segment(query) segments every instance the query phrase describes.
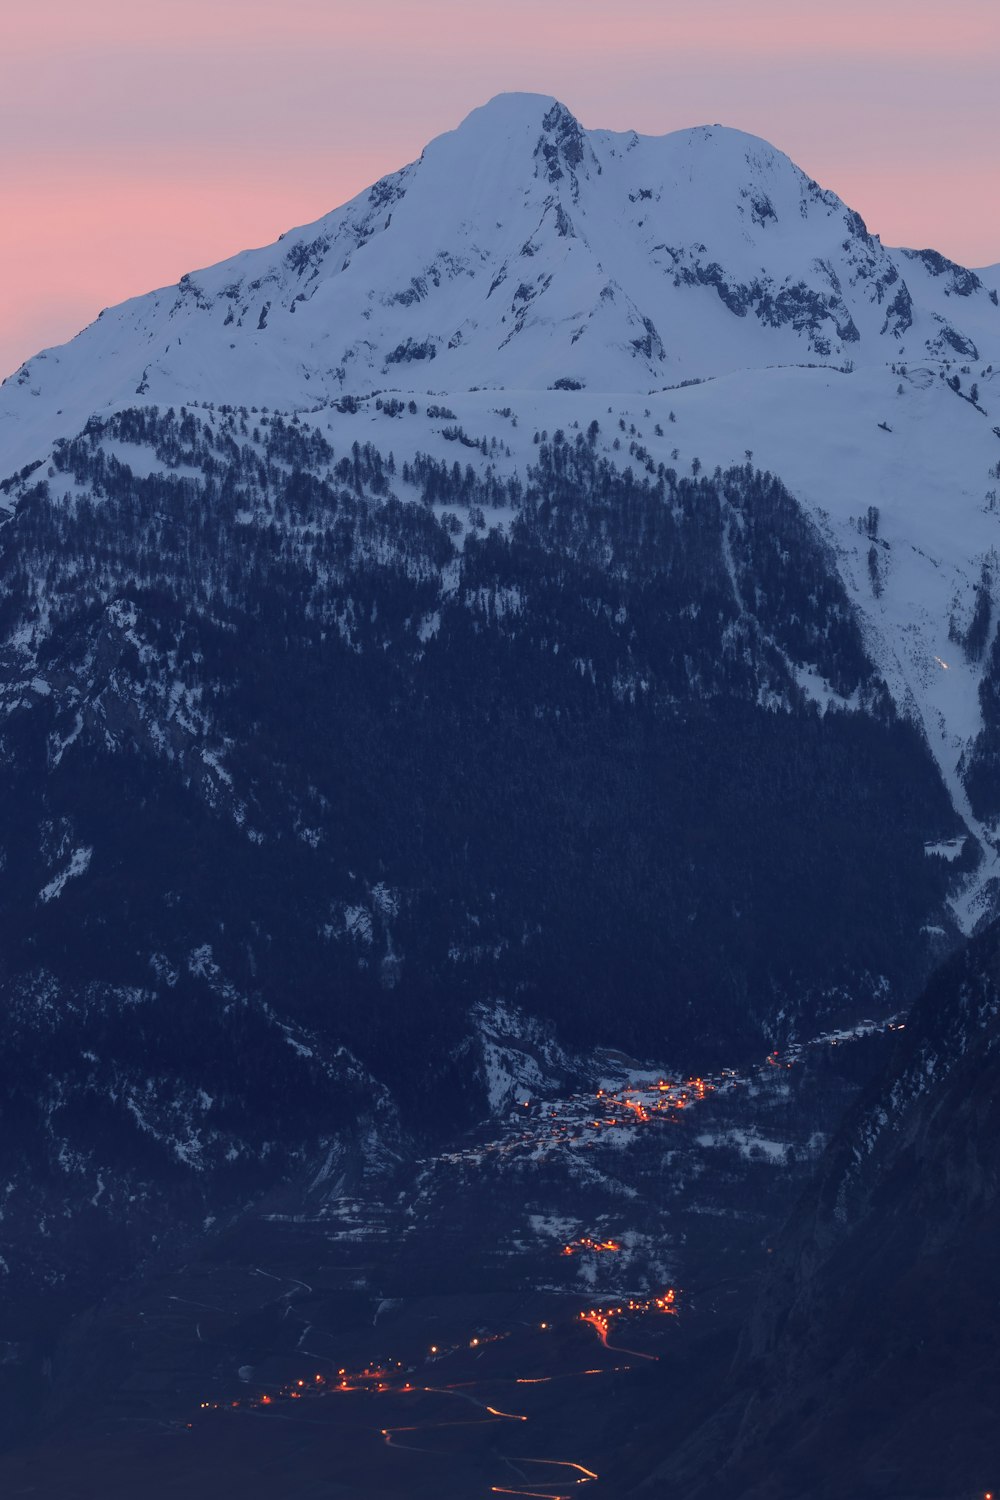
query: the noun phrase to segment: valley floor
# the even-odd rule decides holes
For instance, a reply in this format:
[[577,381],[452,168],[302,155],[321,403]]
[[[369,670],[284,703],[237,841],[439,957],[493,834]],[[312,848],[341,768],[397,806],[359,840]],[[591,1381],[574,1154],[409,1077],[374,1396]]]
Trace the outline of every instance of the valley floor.
[[773,1231],[800,1189],[829,1130],[896,1022],[867,1023],[771,1054],[761,1065],[702,1078],[659,1072],[610,1051],[593,1055],[591,1085],[561,1096],[518,1099],[505,1120],[480,1128],[422,1161],[361,1160],[351,1178],[280,1193],[177,1267],[80,1319],[59,1352],[36,1436],[0,1458],[0,1485],[5,1496],[59,1495],[66,1500],[232,1496],[366,1496],[384,1500],[473,1500],[493,1494],[556,1497],[626,1495],[660,1459],[669,1436],[727,1364]]

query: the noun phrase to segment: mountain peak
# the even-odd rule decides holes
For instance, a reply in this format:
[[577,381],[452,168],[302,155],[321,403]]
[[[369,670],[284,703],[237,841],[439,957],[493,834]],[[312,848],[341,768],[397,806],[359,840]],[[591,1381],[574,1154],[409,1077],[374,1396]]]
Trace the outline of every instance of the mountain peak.
[[565,104],[550,95],[511,92],[499,94],[467,115],[458,127],[431,142],[421,158],[422,163],[441,158],[450,174],[466,158],[468,170],[475,170],[478,176],[488,171],[494,187],[513,174],[523,175],[528,159],[535,160],[534,175],[553,184],[567,178],[575,188],[577,172],[584,168],[588,155],[594,168],[599,171],[586,131]]
[[302,408],[368,391],[581,388],[638,392],[760,365],[847,362],[992,358],[1000,337],[997,289],[939,257],[887,251],[854,213],[767,142],[727,126],[706,125],[657,137],[587,129],[551,94],[507,93],[496,96],[428,145],[419,159],[315,223],[289,231],[278,245],[250,251],[110,311],[79,340],[30,361],[6,383],[0,406],[12,469],[89,414],[140,398],[167,406],[193,400]]
[[457,128],[458,132],[484,127],[493,130],[525,127],[538,128],[547,116],[556,111],[572,120],[573,116],[567,107],[553,96],[534,92],[509,91],[498,93],[468,113]]

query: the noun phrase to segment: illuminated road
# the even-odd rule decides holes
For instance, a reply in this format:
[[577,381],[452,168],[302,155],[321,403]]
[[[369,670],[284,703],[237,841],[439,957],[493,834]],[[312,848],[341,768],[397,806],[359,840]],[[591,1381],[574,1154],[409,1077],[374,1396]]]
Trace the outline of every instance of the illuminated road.
[[[383,1444],[394,1451],[448,1459],[451,1455],[450,1439],[462,1440],[476,1429],[528,1424],[528,1413],[510,1409],[499,1393],[505,1387],[524,1391],[562,1381],[614,1377],[628,1372],[633,1366],[618,1364],[538,1375],[487,1372],[480,1378],[430,1382],[420,1378],[420,1370],[396,1360],[381,1360],[354,1371],[343,1368],[330,1375],[315,1371],[243,1399],[201,1403],[201,1412],[226,1414],[257,1413],[279,1418],[315,1422],[299,1413],[320,1401],[366,1397],[414,1406],[410,1417],[375,1428]],[[613,1306],[585,1309],[560,1322],[545,1321],[518,1334],[527,1357],[537,1362],[552,1347],[549,1336],[559,1331],[563,1339],[580,1321],[594,1328],[603,1348],[648,1361],[659,1357],[650,1351],[624,1350],[608,1341],[608,1330],[616,1324],[634,1327],[660,1315],[677,1313],[677,1293],[671,1288],[663,1294],[643,1299],[633,1298]],[[570,1490],[599,1479],[595,1470],[575,1458],[538,1456],[525,1457],[508,1452],[496,1456],[515,1476],[509,1483],[496,1476],[487,1492],[547,1500],[570,1500]],[[489,1354],[499,1357],[501,1345],[514,1336],[513,1330],[474,1333],[467,1339],[445,1346],[431,1345],[423,1362],[438,1369],[452,1362],[467,1363]],[[438,1403],[460,1403],[469,1414],[447,1416]]]
[[[572,1462],[544,1459],[522,1458],[515,1459],[505,1458],[506,1462],[516,1471],[520,1465],[528,1465],[565,1470],[569,1470],[578,1476],[571,1481],[576,1487],[599,1479],[598,1474],[582,1465]],[[536,1500],[572,1500],[564,1491],[545,1490],[539,1491],[527,1488],[492,1485],[491,1493],[515,1495]]]
[[[363,1456],[368,1440],[401,1456],[385,1470],[395,1485],[414,1473],[414,1493],[425,1494],[430,1460],[451,1464],[474,1493],[568,1500],[586,1483],[605,1489],[588,1457],[607,1467],[600,1453],[591,1454],[585,1388],[637,1372],[678,1347],[667,1329],[680,1312],[669,1223],[649,1212],[657,1200],[639,1194],[687,1171],[692,1181],[704,1166],[689,1167],[693,1146],[736,1139],[754,1146],[764,1133],[745,1125],[742,1096],[783,1100],[790,1086],[783,1077],[811,1051],[897,1026],[893,1022],[869,1023],[774,1050],[753,1069],[680,1077],[624,1064],[618,1080],[549,1099],[521,1099],[507,1119],[418,1164],[416,1187],[400,1195],[403,1211],[419,1224],[434,1225],[434,1240],[418,1240],[434,1269],[442,1221],[461,1207],[463,1234],[468,1231],[468,1191],[490,1194],[509,1216],[481,1254],[498,1254],[501,1278],[518,1256],[531,1255],[530,1311],[491,1328],[482,1325],[482,1285],[471,1294],[478,1322],[462,1337],[463,1312],[447,1330],[441,1321],[426,1325],[440,1341],[426,1344],[409,1314],[401,1323],[378,1315],[394,1306],[393,1293],[375,1292],[377,1338],[390,1327],[405,1330],[394,1357],[337,1367],[332,1356],[357,1346],[358,1324],[342,1333],[320,1313],[323,1330],[304,1322],[294,1353],[281,1358],[301,1359],[306,1338],[328,1370],[281,1379],[288,1367],[274,1359],[275,1378],[236,1399],[203,1401],[200,1412],[337,1424]],[[354,1270],[367,1225],[368,1201],[356,1193],[331,1215],[313,1220],[325,1245],[344,1244],[342,1274]],[[251,1273],[274,1282],[283,1317],[313,1295],[311,1263],[299,1262],[309,1279],[278,1273],[278,1262],[261,1258]],[[545,1180],[538,1166],[563,1170],[552,1199],[527,1197],[522,1184]],[[371,1233],[389,1239],[393,1222],[383,1207]],[[518,1457],[516,1435],[525,1429],[532,1458]],[[601,1351],[585,1352],[584,1329],[593,1331]],[[618,1166],[637,1158],[645,1177]],[[508,1435],[499,1454],[494,1430],[504,1426]],[[545,1393],[558,1382],[566,1388],[566,1399]],[[692,1115],[705,1113],[706,1125],[687,1126]],[[400,1243],[413,1245],[405,1220]],[[350,1407],[333,1417],[338,1398]],[[193,1312],[212,1306],[189,1299]],[[579,1400],[570,1382],[581,1382]]]

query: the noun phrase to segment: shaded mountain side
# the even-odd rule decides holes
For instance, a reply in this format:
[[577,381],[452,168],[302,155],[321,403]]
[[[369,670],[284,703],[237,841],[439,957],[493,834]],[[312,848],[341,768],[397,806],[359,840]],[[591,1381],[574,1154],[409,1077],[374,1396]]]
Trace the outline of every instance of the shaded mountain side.
[[[374,1110],[381,1130],[439,1132],[487,1111],[487,1083],[470,1050],[475,1007],[498,999],[555,1028],[564,1042],[729,1064],[785,1035],[901,1008],[917,990],[948,932],[945,901],[962,864],[925,856],[926,840],[961,832],[924,738],[891,705],[824,541],[780,483],[748,466],[709,478],[613,469],[581,432],[542,443],[525,485],[422,459],[398,473],[375,447],[336,453],[314,431],[262,413],[250,421],[145,411],[97,424],[64,448],[3,531],[0,773],[5,811],[0,889],[5,1205],[8,1281],[50,1300],[66,1284],[117,1272],[105,1245],[123,1223],[118,1271],[171,1213],[195,1223],[282,1178]],[[452,525],[457,506],[480,515],[460,546]]]
[[725,1492],[749,1500],[852,1495],[860,1500],[962,1500],[994,1488],[1000,1471],[1000,1374],[996,1361],[1000,1313],[1000,927],[994,925],[936,973],[900,1037],[885,1076],[869,1090],[826,1156],[824,1169],[777,1241],[767,1279],[721,1398],[704,1395],[702,1421],[644,1487],[644,1494],[681,1482],[696,1496]]

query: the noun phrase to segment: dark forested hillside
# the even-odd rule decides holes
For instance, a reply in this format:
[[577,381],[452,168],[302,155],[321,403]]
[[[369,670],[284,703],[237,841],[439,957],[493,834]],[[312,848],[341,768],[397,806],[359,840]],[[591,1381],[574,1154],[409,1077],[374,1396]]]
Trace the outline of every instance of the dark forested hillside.
[[[3,535],[0,581],[4,833],[0,881],[7,1218],[18,1230],[18,1275],[56,1287],[124,1211],[138,1243],[163,1220],[161,1191],[198,1215],[274,1178],[374,1108],[385,1129],[433,1129],[483,1111],[484,1091],[468,1052],[473,1006],[497,998],[554,1024],[563,1041],[724,1060],[782,1030],[902,1006],[927,969],[952,868],[923,856],[923,840],[958,830],[922,736],[898,715],[867,657],[857,622],[820,537],[778,481],[749,468],[685,479],[637,454],[638,473],[610,468],[583,432],[545,437],[523,482],[422,458],[402,466],[368,445],[336,454],[318,434],[273,414],[145,410],[90,424],[28,487]],[[136,1244],[118,1239],[111,1260],[129,1261]]]

